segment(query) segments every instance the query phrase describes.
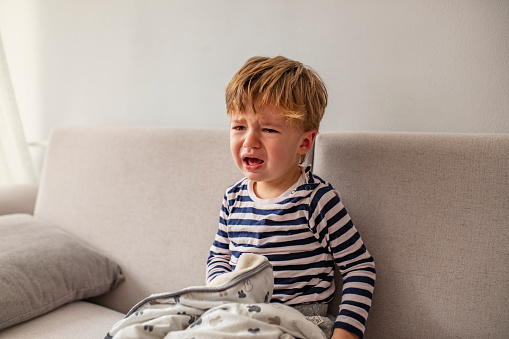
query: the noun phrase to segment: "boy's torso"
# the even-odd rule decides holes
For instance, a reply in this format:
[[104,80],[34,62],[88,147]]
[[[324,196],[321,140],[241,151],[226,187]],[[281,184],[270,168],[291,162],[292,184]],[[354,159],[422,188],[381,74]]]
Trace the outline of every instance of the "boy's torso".
[[303,185],[299,186],[288,195],[273,199],[259,199],[254,195],[251,182],[246,178],[229,188],[226,196],[228,209],[228,216],[224,218],[227,227],[232,255],[231,264],[234,267],[240,254],[247,252],[266,256],[274,267],[275,286],[273,299],[290,304],[297,304],[313,302],[329,302],[334,292],[333,278],[334,272],[334,263],[332,255],[324,244],[319,242],[319,235],[312,232],[309,221],[310,217],[310,207],[317,195],[334,189],[317,177],[309,176]]

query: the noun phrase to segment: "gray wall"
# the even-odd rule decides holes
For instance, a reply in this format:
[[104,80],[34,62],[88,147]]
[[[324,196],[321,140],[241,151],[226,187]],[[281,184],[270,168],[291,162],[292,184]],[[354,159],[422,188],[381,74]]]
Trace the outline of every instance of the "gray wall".
[[458,132],[509,132],[509,0],[365,0],[331,1],[271,0],[251,1],[223,0],[0,0],[0,28],[28,141],[44,140],[53,126],[64,124],[123,124],[219,127],[227,127],[223,92],[229,79],[248,57],[255,55],[284,55],[314,67],[327,82],[330,93],[330,102],[321,130],[351,130]]

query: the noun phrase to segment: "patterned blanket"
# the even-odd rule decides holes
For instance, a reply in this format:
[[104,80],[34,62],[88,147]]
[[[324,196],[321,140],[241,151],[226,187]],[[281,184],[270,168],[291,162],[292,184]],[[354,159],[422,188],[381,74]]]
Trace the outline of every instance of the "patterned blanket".
[[313,323],[292,307],[277,303],[269,303],[273,290],[273,275],[272,266],[265,257],[252,254],[242,254],[235,271],[220,276],[207,286],[186,288],[178,292],[155,294],[141,301],[130,310],[125,318],[116,323],[104,339],[148,338],[214,339],[241,338],[280,339],[303,338],[325,338],[323,332]]

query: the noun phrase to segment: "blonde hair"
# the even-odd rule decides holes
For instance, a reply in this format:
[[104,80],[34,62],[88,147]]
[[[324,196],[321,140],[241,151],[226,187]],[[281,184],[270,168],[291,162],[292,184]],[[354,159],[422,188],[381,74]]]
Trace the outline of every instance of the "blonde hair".
[[264,57],[254,57],[249,59],[233,77],[227,87],[225,95],[226,100],[227,114],[231,115],[238,112],[243,113],[248,106],[256,112],[254,101],[259,99],[259,105],[272,104],[281,111],[282,115],[286,117],[290,123],[294,123],[301,126],[305,130],[318,130],[320,122],[323,116],[328,99],[327,90],[323,81],[315,71],[299,62],[280,56],[272,58]]

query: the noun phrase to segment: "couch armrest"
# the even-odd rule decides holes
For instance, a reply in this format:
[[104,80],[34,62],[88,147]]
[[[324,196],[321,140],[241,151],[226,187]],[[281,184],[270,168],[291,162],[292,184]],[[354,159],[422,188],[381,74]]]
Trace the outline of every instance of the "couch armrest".
[[24,213],[33,214],[37,195],[38,185],[34,184],[20,184],[18,185],[0,186],[0,215],[19,213]]

